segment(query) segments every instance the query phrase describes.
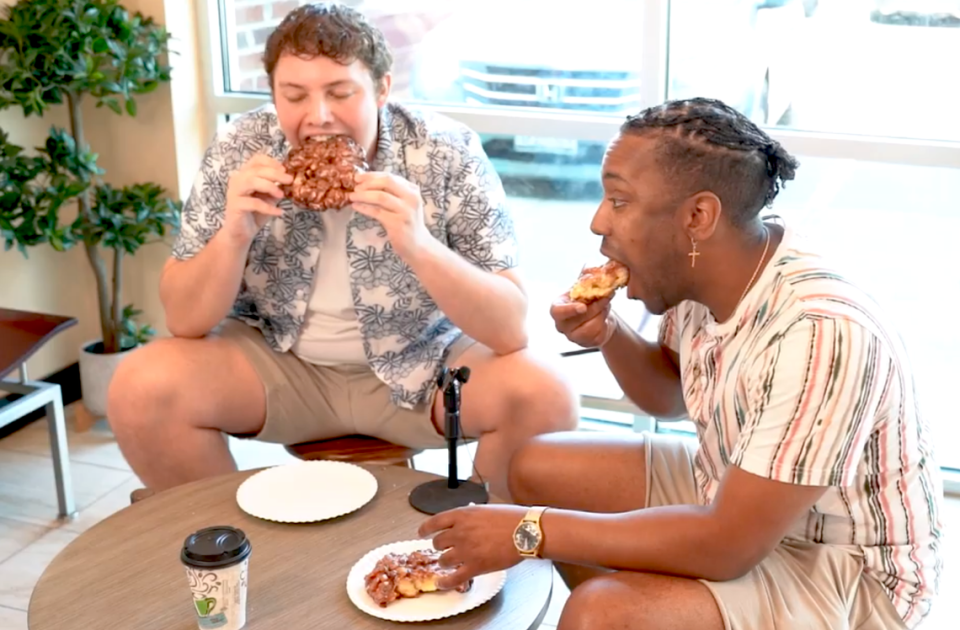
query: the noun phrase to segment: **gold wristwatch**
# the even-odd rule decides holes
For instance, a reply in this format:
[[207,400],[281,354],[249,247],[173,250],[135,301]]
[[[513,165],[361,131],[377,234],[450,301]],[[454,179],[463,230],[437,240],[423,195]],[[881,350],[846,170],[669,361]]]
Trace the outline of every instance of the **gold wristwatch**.
[[514,543],[520,555],[526,558],[540,558],[540,552],[543,545],[544,537],[540,522],[542,514],[548,507],[530,507],[528,512],[515,529],[513,537]]

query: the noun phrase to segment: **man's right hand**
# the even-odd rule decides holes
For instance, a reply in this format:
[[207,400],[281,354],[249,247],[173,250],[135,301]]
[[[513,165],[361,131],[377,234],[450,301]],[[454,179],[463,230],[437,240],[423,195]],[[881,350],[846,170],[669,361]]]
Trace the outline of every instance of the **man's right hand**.
[[555,322],[556,329],[574,343],[587,348],[600,347],[608,341],[615,331],[617,326],[616,318],[611,309],[611,298],[598,300],[588,305],[570,300],[568,295],[564,294],[560,299],[551,305],[550,313]]
[[277,184],[291,184],[294,177],[287,172],[280,162],[266,155],[259,154],[254,156],[230,176],[227,189],[224,225],[223,229],[233,242],[249,244],[263,225],[272,217],[282,216],[283,212],[276,205],[285,196]]

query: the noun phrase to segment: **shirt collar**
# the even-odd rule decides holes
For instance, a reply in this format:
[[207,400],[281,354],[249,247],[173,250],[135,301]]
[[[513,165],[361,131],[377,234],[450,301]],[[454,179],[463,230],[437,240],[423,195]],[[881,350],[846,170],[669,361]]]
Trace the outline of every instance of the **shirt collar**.
[[387,104],[379,109],[378,116],[378,134],[376,155],[373,161],[370,165],[370,169],[374,171],[386,171],[385,165],[391,161],[390,157],[394,151],[394,138],[392,124],[392,115]]
[[778,264],[792,246],[793,232],[789,225],[781,221],[784,232],[780,243],[752,286],[744,296],[732,315],[725,322],[717,323],[711,313],[709,318],[714,333],[723,336],[733,333],[740,329],[748,318],[755,316],[755,312],[765,299],[779,272]]

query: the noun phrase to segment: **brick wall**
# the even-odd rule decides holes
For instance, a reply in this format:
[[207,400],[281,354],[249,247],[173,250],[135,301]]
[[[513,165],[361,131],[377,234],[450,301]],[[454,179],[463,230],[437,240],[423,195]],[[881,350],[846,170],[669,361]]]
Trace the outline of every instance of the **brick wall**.
[[[227,27],[226,31],[230,80],[227,90],[263,92],[269,91],[269,84],[263,69],[261,58],[266,40],[286,14],[303,4],[308,4],[312,0],[221,0],[225,9]],[[452,13],[447,0],[346,0],[345,3],[366,13],[370,20],[382,30],[394,54],[393,96],[401,98],[406,95],[409,76],[417,44],[429,31]]]
[[232,39],[228,43],[230,51],[230,90],[266,92],[270,89],[263,68],[261,57],[266,40],[285,15],[302,4],[307,4],[309,0],[222,0],[227,11],[227,31],[226,36]]

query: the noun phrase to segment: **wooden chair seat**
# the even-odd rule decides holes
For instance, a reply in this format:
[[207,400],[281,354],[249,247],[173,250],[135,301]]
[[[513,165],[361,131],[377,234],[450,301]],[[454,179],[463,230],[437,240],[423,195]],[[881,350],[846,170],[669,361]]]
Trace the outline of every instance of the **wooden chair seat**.
[[0,308],[0,378],[21,366],[51,338],[64,330],[77,324],[79,320],[75,318]]
[[396,465],[412,467],[412,458],[423,450],[397,445],[377,438],[360,435],[351,435],[343,437],[285,446],[288,452],[302,460],[324,460],[387,465]]

